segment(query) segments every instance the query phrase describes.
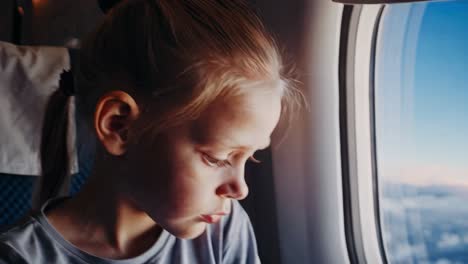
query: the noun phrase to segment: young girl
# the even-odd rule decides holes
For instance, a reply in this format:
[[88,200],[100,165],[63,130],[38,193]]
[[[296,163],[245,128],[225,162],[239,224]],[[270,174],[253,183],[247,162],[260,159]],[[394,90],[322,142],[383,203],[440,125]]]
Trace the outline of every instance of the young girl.
[[244,180],[244,165],[248,159],[258,162],[253,156],[255,151],[269,146],[271,135],[284,111],[294,104],[297,93],[288,85],[290,81],[285,75],[278,50],[253,11],[240,0],[197,0],[187,1],[165,0],[124,0],[113,7],[100,26],[82,45],[78,72],[76,76],[76,93],[77,107],[85,117],[98,142],[93,172],[84,188],[73,198],[48,198],[55,197],[67,171],[67,161],[63,144],[55,144],[58,135],[65,142],[63,122],[50,116],[50,111],[65,118],[68,92],[60,88],[51,98],[43,131],[49,131],[44,140],[42,149],[43,183],[40,199],[45,202],[40,212],[32,215],[25,221],[0,235],[0,263],[259,263],[254,234],[248,217],[237,201],[247,196],[248,188]]

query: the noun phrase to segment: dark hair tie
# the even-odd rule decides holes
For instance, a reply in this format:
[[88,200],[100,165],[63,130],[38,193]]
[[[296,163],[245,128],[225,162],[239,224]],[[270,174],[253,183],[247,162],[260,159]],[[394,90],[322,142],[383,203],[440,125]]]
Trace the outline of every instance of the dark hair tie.
[[103,13],[107,13],[108,11],[118,3],[122,0],[98,0],[98,2],[99,6]]
[[67,96],[73,96],[75,93],[74,85],[74,81],[73,74],[71,70],[65,70],[60,74],[59,89]]

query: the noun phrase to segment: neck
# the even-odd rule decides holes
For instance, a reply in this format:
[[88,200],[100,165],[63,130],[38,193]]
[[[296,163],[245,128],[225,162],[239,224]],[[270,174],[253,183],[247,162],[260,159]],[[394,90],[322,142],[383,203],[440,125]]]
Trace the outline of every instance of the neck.
[[[82,250],[97,256],[111,258],[127,258],[139,255],[151,247],[159,236],[161,229],[146,213],[138,209],[128,197],[110,183],[114,181],[102,176],[101,171],[98,166],[83,189],[83,190],[74,197],[46,214],[48,219],[64,238]],[[105,175],[119,176],[107,171]]]

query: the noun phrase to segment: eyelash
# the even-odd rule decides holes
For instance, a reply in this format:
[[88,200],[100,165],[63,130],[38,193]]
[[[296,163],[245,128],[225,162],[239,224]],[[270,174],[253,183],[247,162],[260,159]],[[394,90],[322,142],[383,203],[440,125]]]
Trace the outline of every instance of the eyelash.
[[[203,154],[203,156],[208,165],[213,167],[214,166],[220,167],[231,166],[231,164],[229,161],[225,160],[220,160],[212,157],[206,154]],[[249,160],[255,163],[261,163],[261,161],[257,160],[253,155],[249,157]]]
[[249,160],[253,162],[259,164],[257,163],[261,163],[261,161],[256,159],[253,155],[249,157]]
[[223,161],[223,160],[216,159],[206,154],[203,154],[204,159],[209,166],[214,167],[214,166],[219,167],[224,167],[228,165],[232,165],[227,161]]

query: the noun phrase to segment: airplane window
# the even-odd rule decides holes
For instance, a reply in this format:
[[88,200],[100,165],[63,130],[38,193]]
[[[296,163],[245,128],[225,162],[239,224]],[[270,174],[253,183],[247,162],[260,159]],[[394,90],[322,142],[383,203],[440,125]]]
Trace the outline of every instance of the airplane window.
[[437,2],[388,5],[384,10],[378,34],[375,58],[375,109],[376,163],[379,185],[380,217],[383,242],[389,263],[432,263],[437,264],[468,263],[468,91],[468,21],[466,17],[468,10],[468,1],[443,1]]

